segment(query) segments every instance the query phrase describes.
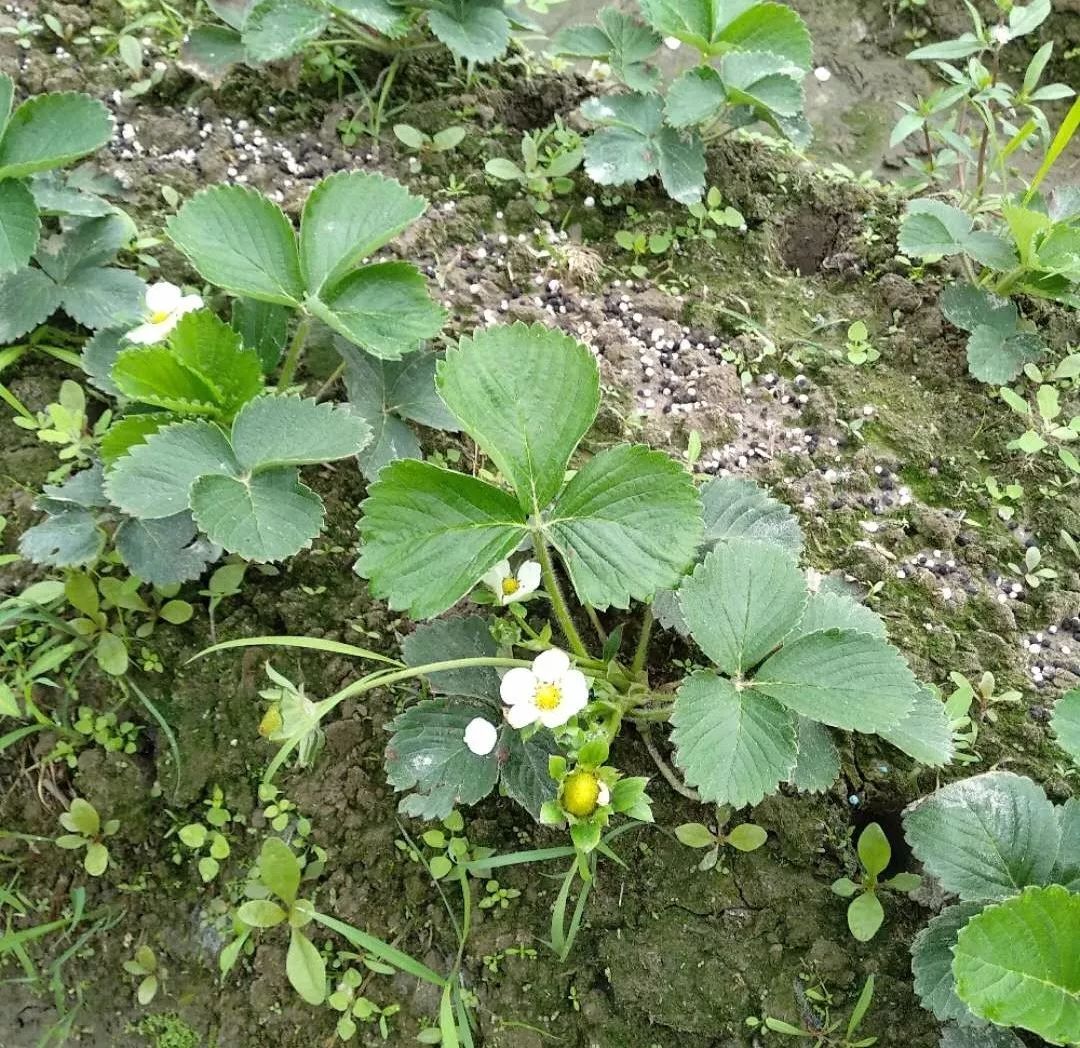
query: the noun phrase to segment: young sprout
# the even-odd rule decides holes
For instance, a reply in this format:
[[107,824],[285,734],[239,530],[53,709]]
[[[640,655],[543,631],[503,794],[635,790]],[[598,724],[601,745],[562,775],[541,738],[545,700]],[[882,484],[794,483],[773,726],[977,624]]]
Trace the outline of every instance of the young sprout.
[[921,876],[908,873],[899,873],[880,883],[879,878],[891,861],[891,847],[881,826],[875,822],[868,825],[859,836],[857,849],[862,875],[858,884],[843,876],[832,883],[831,890],[840,897],[852,899],[847,912],[848,925],[852,935],[860,942],[870,941],[884,921],[884,910],[877,894],[882,887],[905,893],[912,891],[921,884]]
[[70,850],[86,849],[83,861],[84,868],[89,875],[97,877],[102,875],[109,865],[110,857],[104,838],[114,836],[119,828],[119,820],[111,819],[102,824],[99,814],[92,804],[84,799],[75,797],[67,812],[61,813],[59,820],[63,828],[70,832],[56,838],[55,842],[59,848]]

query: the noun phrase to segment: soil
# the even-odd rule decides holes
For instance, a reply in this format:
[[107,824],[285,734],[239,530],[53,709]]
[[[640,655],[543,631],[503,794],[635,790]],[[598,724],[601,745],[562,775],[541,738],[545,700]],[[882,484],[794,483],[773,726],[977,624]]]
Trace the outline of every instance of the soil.
[[[24,47],[0,35],[0,68],[15,74],[21,94],[76,88],[102,97],[117,116],[117,134],[100,164],[127,186],[122,203],[145,232],[158,234],[169,209],[162,186],[184,198],[203,185],[228,180],[261,188],[294,212],[315,180],[338,169],[383,170],[430,197],[428,215],[393,247],[423,266],[451,313],[450,336],[492,322],[535,319],[577,335],[597,350],[608,397],[589,450],[633,436],[681,455],[697,431],[703,472],[754,476],[795,509],[808,535],[808,562],[867,593],[919,676],[945,687],[953,670],[975,679],[986,669],[1024,697],[980,728],[977,771],[1002,766],[1036,777],[1059,800],[1072,789],[1046,723],[1055,698],[1080,681],[1080,565],[1058,536],[1080,536],[1080,502],[1049,463],[1006,451],[1019,421],[966,375],[963,335],[944,322],[935,304],[940,274],[910,272],[894,256],[901,197],[888,183],[900,158],[886,147],[895,102],[922,86],[923,71],[903,61],[905,21],[884,4],[799,2],[832,79],[811,83],[809,114],[823,140],[811,162],[747,138],[711,152],[709,179],[745,217],[748,230],[684,242],[634,279],[612,237],[633,208],[657,232],[685,219],[652,185],[602,194],[578,172],[560,233],[481,171],[486,157],[512,154],[521,132],[569,114],[590,89],[578,73],[544,73],[528,62],[463,83],[438,57],[405,68],[394,89],[394,119],[431,131],[462,122],[470,131],[458,151],[414,166],[390,133],[346,148],[337,134],[356,104],[328,85],[300,84],[298,68],[235,75],[215,94],[171,66],[152,93],[126,100],[117,89],[130,81],[116,57],[66,48],[45,31]],[[0,972],[0,1048],[56,1043],[167,1048],[305,1048],[334,1042],[334,1012],[303,1005],[284,979],[285,934],[269,931],[223,982],[216,958],[228,935],[222,898],[236,899],[267,825],[256,787],[273,748],[258,735],[266,650],[188,660],[213,639],[301,632],[393,652],[412,624],[371,601],[352,571],[363,479],[350,465],[315,471],[329,526],[313,552],[273,571],[249,570],[242,592],[219,606],[213,630],[197,585],[184,592],[199,608],[189,624],[156,631],[150,643],[164,670],[136,675],[179,743],[179,766],[164,732],[141,705],[117,711],[142,726],[132,755],[86,746],[73,766],[42,761],[56,741],[43,735],[0,752],[0,826],[23,834],[55,837],[61,802],[78,794],[121,823],[106,876],[87,879],[68,851],[0,836],[0,871],[33,906],[15,929],[56,919],[74,886],[86,887],[86,917],[72,933],[40,939],[32,953],[44,978],[32,983],[13,962]],[[859,738],[844,753],[842,781],[824,796],[777,795],[751,812],[770,837],[757,853],[728,853],[707,873],[670,830],[714,815],[654,781],[656,825],[621,837],[623,867],[603,862],[574,951],[561,963],[543,943],[563,871],[557,864],[500,871],[499,885],[522,891],[506,908],[476,910],[463,976],[478,1000],[479,1044],[496,1048],[740,1048],[777,1042],[747,1021],[768,1014],[799,1023],[805,988],[824,990],[844,1017],[871,973],[877,989],[863,1032],[884,1048],[936,1046],[938,1025],[912,994],[907,945],[941,899],[888,897],[884,929],[867,945],[853,941],[829,882],[856,869],[851,834],[877,819],[906,863],[898,813],[940,778],[873,740]],[[405,688],[342,707],[315,768],[282,774],[279,783],[328,857],[315,893],[320,909],[390,940],[439,971],[451,967],[458,943],[439,894],[403,843],[423,828],[401,816],[382,769],[387,723],[415,694]],[[31,432],[0,426],[0,506],[8,548],[35,516],[30,503],[55,457]],[[203,888],[190,858],[173,862],[174,828],[199,817],[215,786],[237,821],[220,877]],[[438,1015],[432,989],[404,976],[375,976],[364,992],[381,1005],[398,1004],[388,1043],[406,1045]],[[496,798],[467,814],[469,840],[504,852],[562,842]],[[122,23],[115,3],[23,3],[0,6],[0,27],[48,12],[77,29]],[[349,660],[274,653],[273,664],[318,697],[357,676]],[[35,411],[53,399],[64,369],[31,355],[2,380]],[[158,996],[143,1009],[122,966],[142,942],[152,946],[164,971]],[[1030,302],[1058,359],[1080,336],[1074,315]],[[855,319],[866,322],[881,359],[858,367],[844,357],[845,329]],[[118,702],[114,686],[88,668],[72,701],[108,710]],[[984,485],[988,475],[1024,486],[1012,520],[1001,520]],[[1057,575],[1032,589],[1013,567],[1035,543]],[[1065,0],[1043,37],[1080,42],[1080,6]],[[656,775],[637,738],[624,738],[615,755],[620,769]],[[932,0],[924,15],[932,34],[959,32],[957,6]],[[164,242],[147,249],[173,281],[198,279]],[[661,635],[650,655],[658,679],[685,650]],[[20,563],[2,569],[3,592],[17,592],[33,575]],[[316,348],[307,363],[313,385],[333,366]],[[355,1043],[382,1044],[377,1027],[363,1026]]]

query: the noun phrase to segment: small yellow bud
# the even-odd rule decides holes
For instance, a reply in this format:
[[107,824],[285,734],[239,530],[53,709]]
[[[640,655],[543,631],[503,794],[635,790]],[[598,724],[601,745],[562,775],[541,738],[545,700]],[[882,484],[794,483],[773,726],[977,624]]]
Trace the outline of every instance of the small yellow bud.
[[597,810],[600,793],[600,782],[596,775],[586,770],[575,770],[563,781],[561,802],[564,810],[580,818],[587,818]]
[[268,708],[259,724],[258,731],[260,735],[267,738],[270,737],[280,730],[283,724],[283,718],[279,706],[275,703]]

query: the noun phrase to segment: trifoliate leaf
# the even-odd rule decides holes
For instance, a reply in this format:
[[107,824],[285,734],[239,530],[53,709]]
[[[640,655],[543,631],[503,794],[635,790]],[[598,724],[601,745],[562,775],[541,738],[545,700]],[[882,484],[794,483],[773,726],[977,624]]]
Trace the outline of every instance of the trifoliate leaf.
[[471,700],[434,699],[417,703],[395,718],[389,727],[393,734],[386,751],[386,770],[389,783],[398,791],[412,791],[399,803],[399,811],[422,819],[443,819],[457,806],[476,804],[493,790],[499,778],[499,747],[486,755],[476,755],[465,745],[465,728],[475,717],[483,717],[495,723],[498,715],[493,705]]
[[11,273],[27,265],[37,246],[40,230],[37,206],[34,197],[24,184],[15,180],[0,181],[0,274]]
[[105,537],[94,514],[83,508],[71,508],[52,513],[42,522],[29,528],[20,535],[19,548],[21,555],[37,564],[61,567],[74,567],[94,563],[104,550]]
[[326,290],[322,298],[309,298],[307,308],[336,332],[374,355],[387,359],[396,359],[417,349],[423,341],[434,337],[441,331],[447,313],[430,298],[426,280],[414,266],[400,261],[369,265],[356,270]]
[[465,429],[514,487],[524,512],[533,514],[547,507],[561,489],[569,458],[594,420],[599,404],[599,370],[588,347],[554,329],[519,324],[493,327],[461,340],[438,366],[436,380],[440,396]]
[[554,39],[553,49],[556,53],[607,62],[614,76],[632,90],[646,93],[656,90],[660,80],[660,71],[647,61],[662,43],[660,35],[630,16],[613,8],[604,8],[598,13],[596,25],[578,25],[561,30]]
[[408,610],[416,618],[430,618],[446,610],[467,593],[483,574],[513,551],[526,534],[526,520],[513,496],[478,479],[413,460],[401,460],[386,467],[369,490],[359,527],[364,541],[356,571],[371,582],[372,594],[387,600],[394,610]]
[[[414,667],[436,662],[462,658],[491,657],[497,655],[497,647],[486,619],[477,616],[437,620],[419,626],[402,641],[403,658],[407,665]],[[430,674],[427,678],[432,691],[436,693],[469,697],[498,702],[500,677],[494,667],[472,667]]]
[[603,126],[588,138],[585,145],[585,166],[590,178],[602,185],[619,185],[642,180],[658,173],[666,190],[678,203],[697,203],[703,195],[705,176],[704,146],[696,133],[684,134],[663,124],[663,101],[658,95],[630,93],[588,100],[581,108],[583,115]]
[[916,856],[947,890],[966,900],[982,901],[1006,898],[1028,885],[1047,883],[1058,853],[1061,833],[1056,811],[1040,787],[1027,778],[1007,772],[991,772],[949,784],[908,807],[904,814],[905,835]]
[[308,293],[317,296],[343,278],[366,258],[388,243],[422,215],[428,204],[423,197],[415,196],[397,181],[379,175],[360,172],[343,172],[325,179],[314,188],[304,206],[300,234],[300,263]]
[[461,427],[437,394],[435,383],[436,365],[441,356],[434,353],[414,353],[399,361],[386,361],[362,352],[342,340],[337,346],[347,362],[345,379],[351,405],[372,428],[372,441],[358,457],[364,476],[372,481],[384,465],[401,458],[423,458],[420,445],[414,431],[402,420],[409,419],[432,428],[455,432]]
[[805,635],[787,643],[761,666],[753,682],[754,687],[785,705],[794,712],[830,726],[871,733],[895,727],[912,707],[919,687],[911,671],[898,652],[879,638],[851,630],[829,630]]
[[957,995],[979,1016],[1001,1026],[1021,1027],[1055,1044],[1080,1043],[1080,955],[1076,947],[1080,939],[1080,896],[1059,886],[1026,888],[1020,895],[989,907],[970,919],[958,935],[953,964]]
[[493,61],[504,54],[510,42],[510,24],[506,15],[499,6],[480,0],[441,0],[428,12],[428,24],[435,37],[448,47],[454,55],[467,61],[484,63]]
[[232,427],[231,443],[237,460],[243,469],[257,471],[278,466],[295,466],[327,462],[355,455],[365,447],[370,439],[370,429],[364,421],[347,406],[290,396],[265,396],[249,401],[238,413]]
[[670,720],[674,727],[671,738],[676,748],[675,759],[688,785],[697,788],[703,801],[740,807],[757,804],[790,776],[796,764],[796,732],[793,718],[779,703],[747,689],[738,690],[731,682],[707,670],[693,674],[681,684]]
[[255,64],[283,60],[299,52],[307,44],[318,38],[330,23],[330,15],[327,10],[307,0],[259,0],[251,10],[243,26],[242,36],[247,58]]
[[61,297],[56,284],[41,270],[33,268],[24,268],[0,279],[0,343],[12,343],[45,321],[59,308]]
[[982,904],[973,902],[964,902],[947,907],[916,935],[911,947],[914,988],[924,1008],[930,1011],[942,1022],[954,1021],[963,1026],[980,1027],[984,1025],[956,995],[953,971],[953,952],[959,932],[971,918],[982,910]]
[[107,110],[102,103],[84,94],[73,92],[41,94],[24,102],[12,113],[0,139],[0,180],[20,178],[33,173],[63,166],[102,147],[112,135],[113,125]]
[[689,473],[668,456],[639,445],[618,445],[595,456],[574,476],[552,507],[543,529],[562,558],[580,600],[599,608],[627,608],[631,599],[649,600],[657,590],[674,586],[690,564],[701,538],[700,500]]
[[191,488],[196,479],[208,475],[235,476],[243,472],[224,433],[212,423],[201,421],[189,421],[167,427],[155,433],[144,443],[134,447],[115,464],[106,481],[106,489],[111,501],[130,516],[147,519],[171,517],[188,509]]
[[200,310],[183,315],[169,339],[169,348],[179,362],[197,374],[217,391],[217,405],[225,418],[231,418],[241,407],[260,393],[263,387],[262,368],[258,354],[252,349],[245,348],[238,333],[209,310]]
[[682,584],[678,592],[679,605],[694,639],[703,652],[729,676],[742,675],[755,666],[785,638],[799,622],[807,601],[807,587],[801,571],[785,551],[772,545],[741,538],[737,538],[718,545]]
[[195,480],[190,492],[190,507],[195,520],[210,541],[248,560],[262,562],[286,560],[308,546],[322,529],[324,514],[322,501],[311,489],[299,482],[295,468],[279,467],[242,477],[219,474],[205,474]]
[[797,733],[797,762],[789,780],[794,787],[802,792],[819,793],[828,789],[838,779],[840,772],[839,754],[829,728],[805,717],[795,717]]
[[1076,765],[1080,768],[1080,688],[1070,690],[1057,701],[1052,714],[1051,725],[1059,745],[1070,757]]
[[234,294],[294,307],[303,299],[304,289],[294,231],[291,224],[280,208],[258,192],[238,186],[217,186],[201,191],[190,200],[166,223],[169,236],[206,280]]
[[922,687],[917,691],[914,703],[908,713],[895,727],[879,730],[878,735],[922,764],[932,767],[942,767],[950,762],[955,753],[951,724],[943,703],[931,688]]
[[220,556],[221,550],[199,534],[190,513],[184,512],[171,517],[153,520],[125,520],[116,531],[115,545],[125,564],[133,575],[155,586],[169,586],[199,578],[210,564]]
[[801,619],[789,639],[815,632],[832,629],[854,630],[887,640],[885,624],[878,615],[846,593],[824,590],[810,595]]

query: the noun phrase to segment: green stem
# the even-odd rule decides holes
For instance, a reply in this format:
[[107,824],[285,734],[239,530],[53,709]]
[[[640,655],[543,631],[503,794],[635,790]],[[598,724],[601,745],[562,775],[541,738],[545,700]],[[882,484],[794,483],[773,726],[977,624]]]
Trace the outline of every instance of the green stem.
[[641,631],[631,666],[631,676],[636,677],[640,676],[644,669],[647,657],[652,628],[655,620],[651,607],[647,607],[643,615]]
[[555,574],[552,559],[546,543],[540,535],[534,533],[534,544],[538,560],[541,566],[545,587],[561,629],[573,653],[581,658],[587,656],[587,650],[573,621]]
[[1007,296],[1018,281],[1023,277],[1026,272],[1026,268],[1022,263],[1006,274],[994,287],[994,293],[1003,297]]
[[608,639],[608,635],[601,622],[595,609],[591,604],[585,603],[584,607],[592,625],[602,646],[607,644]]
[[289,345],[276,388],[280,391],[289,387],[294,379],[301,355],[312,326],[312,318],[305,314],[299,322]]
[[382,121],[390,90],[401,62],[402,54],[396,53],[390,64],[381,76],[382,84],[375,110],[372,117],[372,138],[377,141],[380,135]]
[[343,361],[331,374],[316,393],[314,399],[319,402],[329,391],[345,372],[346,365]]

